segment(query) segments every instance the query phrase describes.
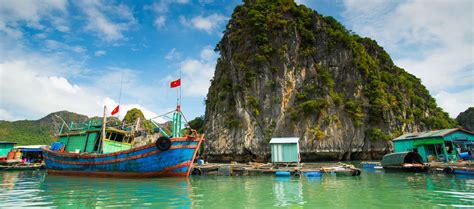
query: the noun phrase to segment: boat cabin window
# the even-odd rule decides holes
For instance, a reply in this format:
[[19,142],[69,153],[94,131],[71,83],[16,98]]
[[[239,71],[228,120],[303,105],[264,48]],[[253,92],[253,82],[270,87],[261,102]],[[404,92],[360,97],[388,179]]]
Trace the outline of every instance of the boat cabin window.
[[131,145],[133,138],[127,136],[127,138],[126,136],[123,142],[130,143]]
[[101,132],[99,132],[96,137],[95,142],[94,148],[93,151],[96,152],[100,149],[99,148],[101,140]]
[[112,132],[110,132],[106,135],[108,136],[107,139],[112,141],[121,142],[126,142],[128,141],[128,137],[126,138],[124,134],[120,133]]
[[115,140],[116,135],[117,134],[112,132],[110,137],[107,139],[111,140]]
[[117,133],[115,138],[114,141],[121,142],[123,141],[124,137],[124,135],[122,134]]

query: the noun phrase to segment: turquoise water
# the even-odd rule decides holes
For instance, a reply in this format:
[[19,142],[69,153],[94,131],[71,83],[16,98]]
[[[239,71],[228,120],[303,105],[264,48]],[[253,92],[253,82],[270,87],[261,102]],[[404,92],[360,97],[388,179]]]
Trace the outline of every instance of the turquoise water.
[[169,178],[159,179],[114,179],[77,177],[48,175],[43,171],[0,172],[0,208],[28,206],[37,207],[83,208],[96,207],[106,207],[201,208],[272,208],[276,207],[291,208],[406,208],[461,207],[474,207],[474,177],[462,176],[448,176],[441,174],[387,173],[380,171],[364,171],[361,176],[356,177],[346,176],[325,176],[321,178],[277,178],[269,176],[249,177],[234,177],[210,176],[192,177],[188,179]]

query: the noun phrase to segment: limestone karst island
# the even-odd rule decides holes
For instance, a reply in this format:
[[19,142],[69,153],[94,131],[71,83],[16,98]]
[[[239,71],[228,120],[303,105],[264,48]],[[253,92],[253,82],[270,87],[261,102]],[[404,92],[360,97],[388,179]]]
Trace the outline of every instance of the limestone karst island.
[[338,1],[316,0],[225,0],[83,1],[57,0],[53,1],[3,0],[0,6],[0,208],[67,208],[71,207],[90,208],[114,207],[125,208],[469,208],[474,206],[474,33],[474,2],[466,0],[440,1],[415,0],[401,1],[342,0]]

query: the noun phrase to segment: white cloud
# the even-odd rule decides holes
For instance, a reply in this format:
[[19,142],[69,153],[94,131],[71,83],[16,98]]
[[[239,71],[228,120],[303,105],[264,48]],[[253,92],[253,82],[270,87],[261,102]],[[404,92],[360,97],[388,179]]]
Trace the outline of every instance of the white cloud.
[[14,120],[18,120],[19,118],[12,117],[14,116],[9,112],[6,110],[0,108],[0,120],[5,120],[9,121]]
[[177,48],[175,48],[171,49],[165,56],[165,59],[169,60],[173,60],[180,59],[181,55],[182,54],[175,49]]
[[214,0],[199,0],[199,3],[202,4],[209,4],[214,2]]
[[154,26],[158,29],[160,29],[164,27],[165,26],[166,18],[165,16],[160,16],[156,17],[156,18],[154,22]]
[[473,107],[474,105],[474,89],[472,86],[471,88],[453,93],[448,92],[444,91],[441,91],[434,96],[434,97],[439,105],[443,107],[444,110],[450,113],[451,117],[455,118],[456,117],[462,112],[466,110],[469,107]]
[[84,47],[76,45],[72,46],[66,44],[55,40],[47,39],[49,40],[45,40],[44,43],[46,47],[47,50],[54,51],[70,51],[75,52],[81,54],[85,53],[88,50],[84,48]]
[[155,2],[151,5],[147,5],[144,9],[150,9],[154,11],[154,12],[158,14],[162,14],[167,13],[171,4],[176,3],[181,4],[185,4],[189,3],[189,0],[161,0],[157,2]]
[[0,99],[2,102],[2,106],[12,107],[23,112],[18,115],[28,115],[30,112],[37,116],[43,116],[51,112],[65,109],[76,112],[86,114],[96,114],[100,112],[92,111],[99,106],[101,102],[101,98],[92,94],[88,90],[77,85],[73,84],[64,77],[43,75],[38,72],[34,64],[23,60],[18,60],[14,61],[0,63],[1,84],[1,90]]
[[67,15],[67,0],[47,0],[43,1],[29,0],[20,0],[16,1],[0,0],[0,31],[6,34],[10,37],[21,38],[23,34],[19,25],[21,23],[25,23],[28,27],[40,30],[46,29],[46,27],[42,20],[47,19],[52,20],[52,25],[55,27],[51,27],[63,32],[68,30],[68,28],[63,17]]
[[169,10],[170,5],[174,3],[181,4],[186,4],[190,2],[187,0],[161,0],[159,1],[154,3],[150,5],[147,5],[143,8],[146,10],[153,10],[156,16],[154,21],[153,24],[158,30],[164,28],[167,19],[166,14]]
[[128,30],[136,23],[136,21],[131,10],[126,6],[122,4],[116,5],[108,4],[104,2],[100,1],[79,1],[75,3],[83,10],[87,17],[86,29],[93,32],[97,33],[97,36],[101,38],[106,41],[116,41],[124,38],[123,33]]
[[95,51],[94,55],[98,57],[105,55],[106,55],[107,52],[103,50],[97,50],[99,51]]
[[346,10],[343,14],[344,19],[349,22],[350,28],[361,35],[371,37],[388,50],[394,59],[395,64],[404,68],[409,72],[420,78],[430,91],[437,98],[439,105],[449,112],[451,117],[456,117],[458,113],[463,111],[470,106],[466,103],[451,105],[444,101],[455,101],[461,98],[473,98],[472,91],[464,91],[463,89],[472,89],[474,84],[474,14],[472,10],[474,2],[465,0],[451,1],[434,0],[436,1],[417,0],[400,2],[394,1],[367,1],[363,3],[353,0],[345,0],[344,5]]
[[[61,110],[66,110],[90,116],[98,116],[102,115],[103,105],[106,105],[108,109],[108,114],[118,103],[106,95],[111,95],[118,94],[119,87],[115,85],[109,89],[102,89],[97,84],[89,85],[85,85],[75,84],[65,77],[60,76],[48,75],[49,73],[42,72],[35,64],[24,60],[15,60],[17,61],[0,62],[0,120],[10,120],[26,118],[40,118],[49,113]],[[155,117],[157,114],[146,107],[135,103],[126,103],[122,102],[120,113],[121,119],[130,108],[137,108],[141,109],[147,118]],[[122,95],[131,95],[146,92],[146,90],[142,90],[140,86],[136,87],[136,82],[124,83],[128,91],[134,91],[125,93]],[[106,80],[118,80],[118,85],[120,85],[120,80],[115,76],[111,76],[112,72],[98,78],[99,82]],[[131,100],[139,101],[136,98]],[[119,72],[118,76],[122,76]],[[11,110],[17,110],[12,112]]]
[[[140,109],[143,113],[146,119],[150,119],[155,117],[159,115],[153,111],[149,110],[148,108],[138,104],[120,104],[119,111],[117,115],[113,115],[119,117],[120,119],[124,119],[123,118],[129,110],[135,108]],[[106,98],[105,98],[103,103],[107,108],[107,113],[105,114],[111,114],[111,112],[118,104],[119,106],[118,102],[108,97]]]
[[[186,59],[180,63],[180,71],[182,71],[182,83],[183,93],[185,96],[200,97],[205,97],[207,93],[208,89],[210,85],[210,81],[213,77],[215,68],[217,55],[212,51],[212,55],[208,54],[209,50],[209,46],[205,46],[201,52],[201,59]],[[202,56],[204,54],[206,56]]]
[[201,53],[200,54],[201,59],[208,61],[216,60],[218,55],[216,54],[210,45],[202,49]]
[[295,0],[295,2],[299,5],[308,5],[308,0]]
[[153,112],[149,107],[156,103],[163,104],[159,98],[148,96],[156,94],[157,88],[146,85],[135,70],[117,68],[97,69],[88,69],[76,57],[71,57],[63,53],[56,53],[57,48],[63,47],[62,43],[51,41],[49,46],[55,49],[43,51],[29,50],[19,41],[11,41],[11,39],[0,34],[1,43],[0,48],[0,95],[0,120],[37,119],[56,111],[67,110],[90,116],[97,116],[102,114],[102,106],[115,97],[118,101],[122,71],[124,75],[122,102],[125,111],[128,106],[136,107],[139,103],[146,115],[151,117]]
[[210,34],[214,32],[220,25],[224,23],[227,19],[226,17],[220,14],[213,14],[206,17],[200,15],[192,18],[188,20],[184,16],[180,16],[180,23],[184,25],[185,26],[191,27],[196,29],[204,31]]

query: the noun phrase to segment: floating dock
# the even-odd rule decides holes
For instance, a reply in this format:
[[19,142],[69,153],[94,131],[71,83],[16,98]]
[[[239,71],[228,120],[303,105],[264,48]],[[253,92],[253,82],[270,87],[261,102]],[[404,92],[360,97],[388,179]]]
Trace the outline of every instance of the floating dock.
[[0,171],[12,171],[25,170],[29,170],[44,169],[44,164],[40,163],[35,163],[29,164],[17,163],[19,164],[1,165],[0,166]]
[[[474,175],[474,162],[470,161],[462,161],[464,162],[451,163],[439,162],[435,162],[419,164],[415,165],[415,164],[404,163],[397,166],[390,166],[386,168],[382,168],[383,170],[390,171],[397,171],[412,172],[419,171],[433,173],[438,173],[468,175]],[[380,165],[380,162],[361,162],[361,167],[365,169],[378,168],[378,165]],[[415,169],[419,167],[418,171]]]
[[438,163],[440,162],[429,163],[429,171],[433,173],[438,173],[453,174],[470,175],[474,175],[474,163],[471,161],[463,161],[465,162],[457,163]]
[[299,166],[274,165],[270,163],[265,164],[259,163],[248,163],[246,164],[233,163],[229,164],[214,164],[194,165],[191,171],[191,175],[200,176],[212,175],[227,176],[297,176],[320,177],[324,175],[347,176],[358,176],[361,174],[361,170],[353,165],[342,163],[338,163],[315,165],[308,165],[302,164]]

